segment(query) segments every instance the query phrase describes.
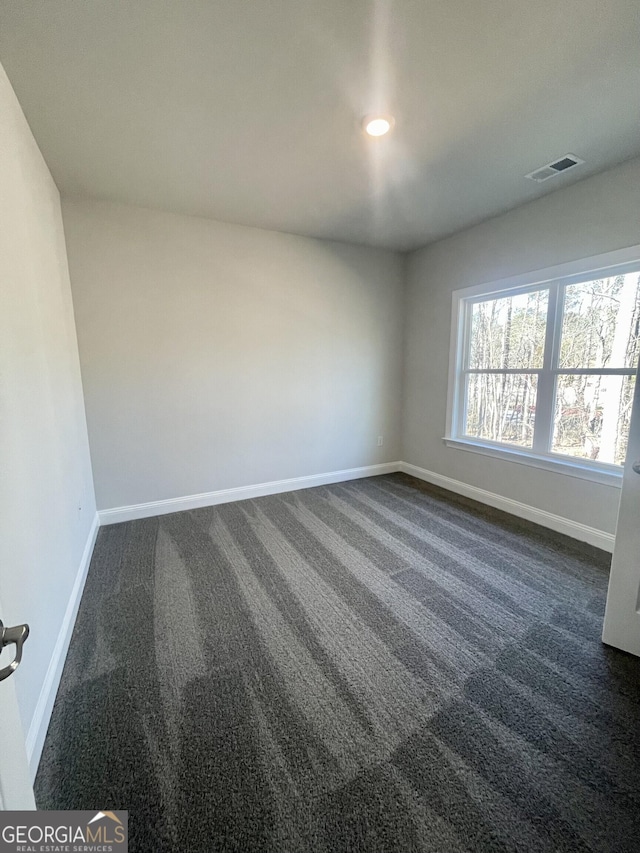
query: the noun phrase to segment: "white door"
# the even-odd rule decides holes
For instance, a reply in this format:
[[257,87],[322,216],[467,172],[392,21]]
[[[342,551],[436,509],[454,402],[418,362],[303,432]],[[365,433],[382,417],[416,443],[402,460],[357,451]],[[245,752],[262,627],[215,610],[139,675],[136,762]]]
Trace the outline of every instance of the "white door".
[[[0,809],[35,810],[35,803],[27,759],[24,735],[20,719],[15,689],[14,676],[10,675],[0,682]],[[0,672],[15,659],[16,647],[13,643],[0,651]],[[28,657],[28,646],[25,646],[25,656]],[[0,602],[0,620],[2,617],[2,607]],[[21,665],[26,665],[24,660]]]
[[603,633],[603,642],[640,656],[640,371],[636,378],[634,401],[617,528],[607,600]]

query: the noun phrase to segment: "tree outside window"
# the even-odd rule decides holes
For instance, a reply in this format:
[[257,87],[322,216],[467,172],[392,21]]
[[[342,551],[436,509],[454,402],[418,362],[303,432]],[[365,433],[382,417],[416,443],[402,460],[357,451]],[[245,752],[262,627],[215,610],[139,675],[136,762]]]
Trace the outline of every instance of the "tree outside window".
[[640,269],[575,283],[558,282],[464,300],[464,335],[463,358],[457,374],[457,392],[460,403],[456,435],[484,442],[518,447],[538,454],[576,457],[601,465],[622,465],[625,458],[640,342]]

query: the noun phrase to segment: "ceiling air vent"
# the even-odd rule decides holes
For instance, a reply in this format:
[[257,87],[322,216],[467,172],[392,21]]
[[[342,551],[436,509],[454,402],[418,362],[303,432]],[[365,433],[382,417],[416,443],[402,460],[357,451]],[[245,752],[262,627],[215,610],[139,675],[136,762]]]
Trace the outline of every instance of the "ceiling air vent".
[[555,161],[537,169],[525,176],[527,178],[537,182],[543,182],[576,166],[585,162],[585,161],[572,154],[568,154]]

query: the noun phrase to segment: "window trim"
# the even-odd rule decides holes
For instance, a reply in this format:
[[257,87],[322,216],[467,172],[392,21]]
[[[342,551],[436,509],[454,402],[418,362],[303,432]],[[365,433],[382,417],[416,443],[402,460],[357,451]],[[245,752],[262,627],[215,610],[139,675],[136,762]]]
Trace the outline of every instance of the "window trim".
[[[602,277],[636,271],[640,266],[640,244],[611,252],[569,262],[519,275],[456,290],[452,294],[452,303],[446,429],[443,441],[450,447],[478,453],[605,484],[621,487],[623,467],[542,451],[538,448],[528,449],[466,436],[456,432],[464,406],[464,382],[459,380],[466,369],[464,362],[467,351],[467,306],[474,302],[500,295],[506,291],[518,293],[531,292],[546,285],[550,287],[548,329],[553,322],[557,332],[559,326],[555,321],[564,286]],[[559,344],[547,335],[545,346],[545,364],[550,370],[552,349]],[[609,372],[608,368],[596,369],[574,369],[580,373],[590,372],[597,374]],[[556,369],[561,374],[572,370]],[[609,369],[616,374],[620,374],[620,369]]]

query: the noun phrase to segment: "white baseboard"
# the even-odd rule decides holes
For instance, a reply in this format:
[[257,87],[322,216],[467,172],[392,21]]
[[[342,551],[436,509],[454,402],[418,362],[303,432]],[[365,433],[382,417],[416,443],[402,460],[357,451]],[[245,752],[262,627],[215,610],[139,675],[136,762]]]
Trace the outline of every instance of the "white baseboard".
[[505,497],[402,461],[399,466],[401,471],[432,484],[530,521],[580,541],[586,542],[605,551],[612,552],[615,539],[615,535]]
[[248,499],[356,479],[396,472],[401,470],[401,462],[391,462],[325,473],[209,492],[187,496],[102,510],[98,512],[101,525],[106,525],[236,501]]
[[187,510],[345,481],[401,471],[448,490],[548,528],[612,553],[615,538],[612,534],[537,508],[405,462],[392,462],[302,477],[280,480],[169,499],[107,509],[98,511],[100,526]]
[[35,778],[61,677],[88,571],[100,523],[96,513],[88,536],[60,630],[52,654],[49,665],[35,709],[26,739],[26,748],[32,782]]

